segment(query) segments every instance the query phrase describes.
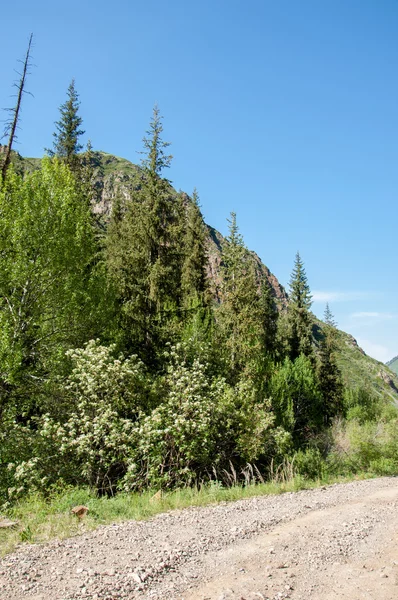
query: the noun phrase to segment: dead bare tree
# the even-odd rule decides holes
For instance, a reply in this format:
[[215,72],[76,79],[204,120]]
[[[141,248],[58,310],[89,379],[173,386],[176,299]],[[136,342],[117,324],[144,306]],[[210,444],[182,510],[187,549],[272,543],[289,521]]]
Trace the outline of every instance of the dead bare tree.
[[4,182],[10,162],[12,146],[16,137],[16,133],[20,112],[23,94],[26,93],[24,88],[30,65],[30,55],[33,37],[33,32],[30,36],[27,50],[23,65],[22,73],[18,73],[20,76],[20,80],[14,84],[18,91],[16,104],[14,108],[8,109],[11,112],[12,116],[6,124],[4,135],[3,137],[9,135],[5,152],[5,156],[3,164],[1,168],[2,175],[2,179]]

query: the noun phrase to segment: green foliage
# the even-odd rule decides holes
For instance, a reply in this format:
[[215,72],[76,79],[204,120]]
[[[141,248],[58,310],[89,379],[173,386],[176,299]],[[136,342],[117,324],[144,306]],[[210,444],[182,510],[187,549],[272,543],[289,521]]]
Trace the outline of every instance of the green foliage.
[[167,393],[161,404],[138,422],[134,436],[134,459],[123,481],[124,489],[141,489],[148,486],[169,487],[196,483],[211,476],[213,470],[226,468],[232,460],[236,464],[252,461],[267,453],[272,437],[269,430],[274,422],[267,402],[260,403],[254,398],[252,386],[242,382],[233,389],[220,379],[209,380],[206,365],[195,359],[190,366],[185,360],[182,347],[172,347],[169,353],[170,362],[165,382]]
[[184,307],[190,311],[194,310],[195,304],[204,305],[208,299],[205,295],[207,288],[207,280],[206,271],[208,261],[206,247],[206,231],[199,205],[199,198],[196,190],[194,190],[192,200],[186,205],[185,230],[183,244],[183,259],[181,275],[181,289]]
[[78,113],[80,104],[78,95],[75,89],[75,83],[73,78],[67,90],[67,100],[60,106],[60,120],[55,123],[57,131],[53,133],[54,140],[53,145],[53,150],[46,150],[50,156],[56,156],[65,160],[69,167],[73,169],[77,167],[79,163],[77,155],[83,147],[79,142],[79,137],[85,133],[81,128],[82,120]]
[[331,472],[346,473],[368,472],[378,475],[398,475],[398,419],[396,418],[386,423],[382,421],[378,422],[373,421],[362,423],[355,419],[348,422],[337,421],[332,428],[333,447],[328,457],[329,468]]
[[22,179],[10,172],[6,182],[0,192],[0,254],[1,258],[0,281],[0,368],[4,403],[12,389],[21,397],[33,398],[49,379],[49,375],[64,361],[63,354],[69,347],[77,346],[104,327],[109,315],[106,291],[107,285],[96,263],[96,245],[89,206],[81,196],[79,186],[65,164],[45,158],[41,169]]
[[117,483],[126,472],[132,452],[131,443],[135,421],[143,410],[148,410],[150,392],[142,364],[135,356],[125,359],[121,356],[113,358],[114,347],[105,347],[91,340],[83,349],[72,350],[67,353],[74,367],[64,386],[68,399],[68,410],[61,421],[57,410],[39,417],[34,417],[26,426],[14,424],[12,434],[14,440],[23,438],[30,445],[29,458],[10,463],[9,470],[13,471],[15,486],[8,491],[12,495],[24,493],[29,490],[43,490],[58,482],[86,484],[100,494],[114,492]]
[[323,421],[325,426],[329,426],[333,418],[343,413],[343,386],[341,373],[335,357],[337,347],[336,342],[336,331],[332,323],[334,323],[333,316],[328,305],[325,314],[325,320],[326,324],[323,329],[323,336],[320,342],[318,360],[318,375],[319,385],[323,398]]
[[376,421],[381,415],[383,408],[383,404],[378,397],[374,395],[371,391],[363,387],[351,389],[345,389],[344,400],[347,420],[356,420],[362,423],[369,421]]
[[267,336],[272,337],[272,330],[266,328],[272,316],[268,311],[270,304],[265,295],[266,288],[260,293],[259,287],[253,262],[245,246],[237,225],[235,213],[231,213],[231,218],[229,222],[229,235],[222,253],[223,267],[222,302],[217,312],[216,317],[221,335],[221,342],[229,353],[229,378],[231,382],[237,382],[241,373],[245,370],[253,377],[258,377],[263,370],[264,365],[265,347]]
[[312,303],[309,285],[302,260],[299,253],[297,251],[294,267],[289,284],[290,288],[290,303],[288,307],[289,339],[290,358],[294,360],[301,354],[311,356],[313,352],[312,343],[312,319],[310,309]]
[[317,448],[311,447],[304,450],[299,450],[294,456],[294,471],[298,474],[310,480],[323,479],[326,471],[326,465],[319,449]]
[[129,350],[136,351],[149,362],[154,363],[159,349],[175,328],[174,320],[178,319],[181,296],[181,272],[182,262],[181,241],[183,208],[180,197],[176,196],[167,180],[161,178],[161,170],[168,166],[172,157],[165,155],[164,150],[169,144],[161,140],[162,126],[158,109],[155,107],[148,138],[143,138],[146,158],[143,162],[143,175],[139,189],[135,191],[127,202],[123,213],[119,210],[114,212],[105,243],[105,256],[109,275],[115,287],[121,308],[120,326],[124,329],[126,346]]
[[322,397],[312,363],[308,357],[301,355],[293,362],[287,357],[284,362],[276,371],[270,380],[269,391],[272,401],[272,405],[277,418],[277,423],[287,431],[291,432],[296,446],[300,445],[307,440],[319,429],[322,419]]

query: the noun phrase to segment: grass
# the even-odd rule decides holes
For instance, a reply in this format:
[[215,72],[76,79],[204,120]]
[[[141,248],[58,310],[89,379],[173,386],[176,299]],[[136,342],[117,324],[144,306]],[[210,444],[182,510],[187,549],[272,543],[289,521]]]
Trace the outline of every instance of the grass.
[[[195,506],[205,506],[213,503],[234,501],[255,496],[272,495],[314,488],[338,482],[344,482],[367,477],[359,476],[326,478],[322,480],[310,481],[298,476],[286,480],[241,486],[223,487],[216,482],[197,488],[181,488],[154,498],[155,490],[142,493],[121,493],[111,498],[98,498],[87,489],[74,488],[55,492],[48,499],[39,494],[34,494],[20,501],[5,511],[7,518],[18,522],[17,528],[0,530],[0,556],[10,553],[23,543],[43,543],[55,538],[62,539],[78,535],[104,525],[129,520],[143,520],[163,512]],[[81,522],[71,512],[71,507],[82,504],[90,508],[87,515]]]

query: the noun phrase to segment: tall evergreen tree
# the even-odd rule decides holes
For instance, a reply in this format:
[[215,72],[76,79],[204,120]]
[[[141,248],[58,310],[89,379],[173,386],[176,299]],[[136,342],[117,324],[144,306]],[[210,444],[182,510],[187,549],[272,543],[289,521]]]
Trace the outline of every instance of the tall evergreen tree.
[[336,323],[334,319],[334,317],[331,311],[328,303],[326,303],[326,305],[324,315],[324,320],[326,324],[334,328],[335,328],[337,324]]
[[290,288],[290,303],[288,309],[289,335],[290,359],[294,360],[301,354],[308,356],[313,355],[312,340],[312,319],[310,309],[312,303],[310,290],[304,266],[299,253],[297,252],[294,266],[289,284]]
[[181,199],[175,196],[168,180],[161,177],[163,169],[169,167],[172,157],[165,152],[170,143],[163,141],[161,136],[163,129],[159,109],[155,106],[149,131],[144,139],[144,159],[142,163],[142,174],[139,191],[133,194],[123,210],[115,206],[106,241],[106,252],[108,268],[118,290],[123,316],[125,333],[132,348],[151,363],[159,345],[159,340],[171,319],[175,319],[180,305],[182,251],[181,247],[182,219],[183,213]]
[[67,90],[67,100],[60,107],[60,119],[55,123],[57,131],[53,133],[54,140],[53,145],[53,149],[46,149],[50,156],[57,156],[64,159],[70,168],[75,169],[79,166],[78,153],[83,149],[83,145],[79,142],[79,138],[86,132],[80,128],[82,124],[82,119],[78,113],[80,105],[79,96],[75,88],[75,81],[73,78]]
[[245,370],[252,373],[261,368],[261,364],[264,357],[264,330],[265,326],[264,309],[261,301],[254,264],[240,234],[236,221],[236,214],[232,213],[229,221],[229,235],[226,240],[222,255],[223,266],[222,303],[216,315],[229,356],[229,372],[232,382],[237,380],[240,374]]
[[330,310],[329,306],[327,303],[324,315],[323,337],[320,343],[318,362],[318,379],[323,398],[323,406],[322,413],[324,426],[329,426],[333,418],[342,412],[343,408],[343,386],[341,373],[336,360],[336,352],[337,348],[335,323],[333,315]]
[[185,221],[185,230],[183,244],[183,259],[181,279],[181,287],[183,303],[188,309],[192,303],[202,305],[206,302],[205,294],[207,287],[207,275],[206,271],[208,260],[206,246],[206,229],[200,209],[198,193],[195,188],[191,201],[187,203]]
[[263,343],[265,352],[270,358],[275,359],[277,348],[277,337],[279,313],[274,299],[272,295],[271,286],[267,280],[263,280],[261,284],[260,293],[260,302],[264,324]]

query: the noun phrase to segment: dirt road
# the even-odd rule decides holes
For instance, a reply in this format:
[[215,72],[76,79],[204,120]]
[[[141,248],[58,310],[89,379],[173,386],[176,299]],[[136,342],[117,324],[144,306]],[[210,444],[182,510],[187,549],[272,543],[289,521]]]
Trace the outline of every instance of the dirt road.
[[0,599],[59,600],[86,599],[223,600],[296,599],[309,600],[398,600],[398,478],[382,478],[372,480],[330,486],[322,489],[253,499],[201,508],[195,508],[164,514],[145,522],[132,522],[104,527],[82,536],[42,546],[27,546],[8,556],[0,564]]

